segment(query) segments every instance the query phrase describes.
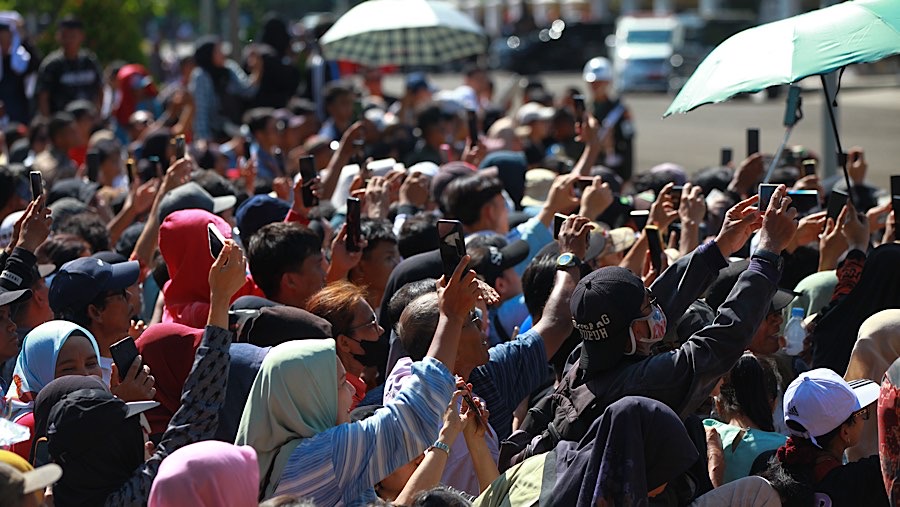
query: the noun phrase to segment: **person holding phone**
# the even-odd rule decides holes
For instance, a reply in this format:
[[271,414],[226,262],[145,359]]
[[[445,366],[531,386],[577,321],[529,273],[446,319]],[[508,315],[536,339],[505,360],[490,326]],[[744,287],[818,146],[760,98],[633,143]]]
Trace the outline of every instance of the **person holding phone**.
[[[447,444],[434,440],[444,411],[457,383],[446,365],[453,363],[459,351],[461,335],[481,292],[474,273],[464,269],[469,259],[465,256],[452,276],[441,281],[439,291],[440,323],[425,357],[412,366],[412,380],[398,394],[397,401],[387,404],[370,418],[351,423],[348,414],[354,391],[346,376],[346,370],[337,355],[334,339],[293,341],[272,348],[264,360],[246,405],[235,444],[256,448],[259,461],[262,500],[284,494],[313,499],[316,504],[327,505],[364,503],[375,500],[374,484],[430,447],[447,450]],[[348,459],[349,450],[363,453],[368,459]]]

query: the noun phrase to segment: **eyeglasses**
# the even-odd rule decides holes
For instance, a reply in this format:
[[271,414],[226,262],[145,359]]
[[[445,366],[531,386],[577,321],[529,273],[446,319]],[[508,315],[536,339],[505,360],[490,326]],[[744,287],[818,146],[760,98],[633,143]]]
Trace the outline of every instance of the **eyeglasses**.
[[377,317],[373,312],[371,321],[357,326],[352,327],[348,329],[348,333],[356,330],[365,328],[370,327],[377,332],[379,327]]
[[863,420],[869,420],[870,414],[869,407],[866,407],[854,413],[850,416],[854,418],[858,416]]
[[648,304],[640,309],[642,313],[648,312],[655,303],[656,305],[657,299],[652,293],[649,288],[644,288],[648,299]]
[[126,289],[120,289],[122,290],[115,291],[111,291],[104,295],[103,298],[104,300],[116,297],[120,297],[127,300],[127,293]]

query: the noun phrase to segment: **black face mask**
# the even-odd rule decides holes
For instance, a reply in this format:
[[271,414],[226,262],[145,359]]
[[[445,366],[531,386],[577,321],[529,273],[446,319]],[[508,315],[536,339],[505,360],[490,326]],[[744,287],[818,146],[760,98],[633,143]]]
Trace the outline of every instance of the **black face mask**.
[[359,340],[354,340],[364,349],[364,354],[360,355],[351,353],[352,356],[365,367],[375,367],[386,362],[387,348],[381,338],[375,341]]

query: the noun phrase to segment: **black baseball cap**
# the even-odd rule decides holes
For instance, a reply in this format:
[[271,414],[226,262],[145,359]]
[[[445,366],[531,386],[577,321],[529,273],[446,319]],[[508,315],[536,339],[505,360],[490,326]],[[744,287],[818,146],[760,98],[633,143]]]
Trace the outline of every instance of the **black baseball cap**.
[[636,319],[642,317],[642,308],[647,291],[640,278],[627,269],[616,266],[610,266],[596,270],[580,280],[573,292],[570,305],[574,326],[583,340],[583,348],[579,367],[583,370],[591,372],[607,370],[616,365],[624,354],[629,338],[629,325]]
[[488,246],[481,248],[474,249],[470,252],[473,257],[473,262],[470,266],[476,273],[482,276],[489,285],[493,285],[496,280],[504,271],[517,265],[526,259],[529,253],[529,246],[527,242],[523,240],[517,240],[502,248],[498,248],[494,246]]
[[[732,262],[726,267],[720,270],[716,280],[711,284],[706,293],[705,298],[706,303],[715,311],[723,304],[736,284],[740,275],[749,268],[750,263],[750,259],[743,259]],[[781,310],[788,306],[798,294],[798,293],[785,289],[779,288],[773,296],[769,310],[769,313]]]
[[49,291],[49,303],[55,314],[62,315],[84,308],[99,295],[104,292],[126,289],[137,281],[140,273],[139,261],[131,261],[115,264],[111,264],[95,257],[84,257],[65,263],[54,278]]

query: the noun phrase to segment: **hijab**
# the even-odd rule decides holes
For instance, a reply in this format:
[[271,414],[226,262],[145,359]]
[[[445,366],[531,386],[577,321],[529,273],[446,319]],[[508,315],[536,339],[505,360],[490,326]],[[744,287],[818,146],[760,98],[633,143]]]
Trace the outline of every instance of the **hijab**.
[[145,413],[151,428],[152,435],[164,433],[172,417],[181,405],[181,398],[184,385],[193,365],[196,351],[201,342],[204,330],[173,323],[158,323],[147,328],[136,342],[138,350],[142,357],[143,363],[149,366],[155,379],[156,394],[153,399],[161,405]]
[[7,400],[15,400],[23,404],[31,404],[38,392],[54,379],[58,354],[68,338],[74,334],[87,336],[100,363],[100,355],[96,341],[90,332],[74,323],[62,320],[54,320],[42,324],[31,330],[25,337],[14,370],[12,384],[7,395]]
[[[852,350],[847,371],[843,378],[848,381],[858,379],[881,379],[889,367],[900,355],[900,309],[889,309],[877,313],[867,319],[860,327],[857,340]],[[846,449],[849,461],[855,461],[878,453],[878,427],[873,417],[865,423],[858,445]]]
[[170,454],[161,464],[152,485],[148,502],[148,507],[175,507],[187,505],[195,507],[214,507],[227,505],[235,507],[256,507],[258,503],[259,470],[255,451],[250,446],[238,446],[214,440],[207,440],[187,445]]
[[633,396],[624,398],[610,405],[579,443],[563,441],[556,448],[557,479],[551,494],[552,506],[574,506],[585,507],[597,505],[598,499],[605,499],[609,505],[648,505],[648,493],[674,479],[689,469],[699,456],[682,422],[670,408],[660,402],[642,397]]
[[303,439],[310,438],[335,426],[338,410],[336,350],[334,339],[291,341],[272,348],[263,361],[262,366],[254,382],[241,419],[235,443],[239,445],[248,445],[256,449],[259,465],[261,493],[266,497],[270,497],[275,489],[290,455]]
[[850,357],[858,331],[866,319],[883,310],[893,308],[900,308],[900,268],[900,243],[891,243],[878,246],[868,255],[858,282],[851,292],[827,311],[817,323],[815,331],[811,338],[814,345],[813,368],[827,367],[837,372],[846,372]]
[[116,76],[118,92],[119,92],[118,103],[115,107],[114,111],[114,115],[121,126],[128,126],[130,117],[137,109],[138,101],[136,89],[144,88],[151,96],[156,96],[156,90],[151,80],[149,85],[143,87],[144,80],[150,77],[150,73],[143,65],[137,64],[126,64],[118,72]]
[[[164,259],[171,279],[163,285],[163,291],[165,303],[163,321],[177,323],[196,328],[204,328],[208,316],[210,288],[208,281],[209,271],[214,261],[209,252],[207,225],[211,223],[228,239],[232,237],[231,227],[220,217],[201,209],[185,209],[170,213],[161,224],[159,234],[159,249]],[[253,283],[249,282],[232,297],[232,301],[238,297],[249,294],[252,290]]]

